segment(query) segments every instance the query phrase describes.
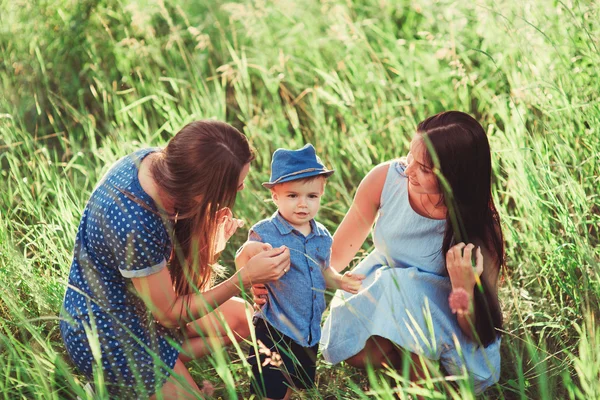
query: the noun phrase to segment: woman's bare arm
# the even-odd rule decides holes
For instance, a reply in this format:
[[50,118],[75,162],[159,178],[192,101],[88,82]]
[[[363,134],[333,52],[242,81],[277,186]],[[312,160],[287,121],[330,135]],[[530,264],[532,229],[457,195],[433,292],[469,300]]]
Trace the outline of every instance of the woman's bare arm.
[[339,272],[345,269],[350,263],[368,236],[375,220],[380,206],[380,199],[383,188],[389,167],[390,163],[383,163],[372,169],[362,181],[359,186],[352,204],[349,210],[333,236],[333,241],[331,261],[331,265],[335,270]]
[[279,279],[284,273],[284,268],[289,268],[289,250],[285,248],[277,248],[258,254],[231,277],[210,289],[201,293],[195,293],[187,295],[179,296],[175,292],[170,274],[166,267],[159,272],[145,277],[132,278],[132,282],[138,293],[158,321],[166,327],[176,327],[200,318],[209,313],[229,299],[240,292],[242,287],[247,287],[255,283],[263,283]]

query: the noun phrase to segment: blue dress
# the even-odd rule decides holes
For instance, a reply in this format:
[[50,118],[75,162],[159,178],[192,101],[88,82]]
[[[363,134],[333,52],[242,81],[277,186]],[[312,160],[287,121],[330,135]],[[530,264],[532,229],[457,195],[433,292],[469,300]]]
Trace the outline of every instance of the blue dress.
[[[122,158],[108,171],[93,192],[84,210],[77,233],[68,286],[64,299],[60,325],[62,336],[69,355],[79,370],[90,379],[101,372],[111,397],[128,398],[148,397],[163,386],[178,357],[181,340],[179,331],[166,329],[156,321],[136,292],[130,278],[152,275],[165,268],[171,253],[171,242],[166,228],[152,199],[143,190],[138,179],[138,167],[144,157],[157,149],[144,149]],[[146,206],[130,199],[128,193]]]
[[463,333],[448,305],[451,284],[445,268],[444,258],[441,251],[445,226],[445,221],[426,218],[415,212],[408,200],[407,180],[403,164],[395,161],[390,164],[382,193],[379,214],[373,233],[375,249],[352,272],[366,274],[362,291],[355,295],[338,290],[331,304],[330,312],[324,324],[321,343],[322,354],[327,361],[337,363],[354,355],[364,348],[367,338],[375,335],[383,337],[412,352],[440,362],[449,374],[462,375],[468,372],[474,383],[475,391],[479,392],[498,381],[500,370],[500,338],[485,348],[474,342]]

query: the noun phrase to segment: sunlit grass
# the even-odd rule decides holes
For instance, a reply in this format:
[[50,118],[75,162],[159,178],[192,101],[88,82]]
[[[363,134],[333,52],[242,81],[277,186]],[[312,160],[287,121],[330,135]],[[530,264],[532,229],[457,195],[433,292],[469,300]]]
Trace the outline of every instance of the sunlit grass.
[[[113,161],[142,146],[161,145],[188,121],[204,118],[224,120],[244,131],[258,151],[247,189],[240,195],[234,212],[250,224],[274,212],[260,183],[267,180],[271,153],[278,147],[297,148],[310,141],[335,174],[330,178],[319,219],[333,232],[350,204],[356,185],[374,164],[405,154],[417,122],[440,110],[457,109],[472,113],[488,131],[493,152],[495,200],[503,221],[508,260],[500,292],[506,320],[502,346],[503,368],[500,383],[486,392],[488,398],[592,399],[600,396],[598,317],[600,283],[598,279],[600,210],[600,82],[596,66],[600,65],[600,8],[596,2],[549,2],[544,0],[463,2],[448,0],[386,1],[312,1],[196,2],[59,0],[52,2],[0,1],[0,274],[4,287],[0,302],[0,370],[9,371],[0,381],[0,394],[13,398],[44,398],[85,397],[84,381],[67,363],[57,323],[79,217],[95,184]],[[345,365],[331,366],[322,363],[318,369],[319,398],[391,398],[391,388],[400,385],[400,399],[420,391],[396,373],[359,372]],[[191,364],[193,377],[215,383],[217,395],[226,397],[237,391],[248,396],[248,373],[243,361],[247,344]],[[470,386],[440,384],[423,385],[425,398],[471,398]],[[244,232],[234,236],[221,261],[233,269],[233,253],[244,240]]]

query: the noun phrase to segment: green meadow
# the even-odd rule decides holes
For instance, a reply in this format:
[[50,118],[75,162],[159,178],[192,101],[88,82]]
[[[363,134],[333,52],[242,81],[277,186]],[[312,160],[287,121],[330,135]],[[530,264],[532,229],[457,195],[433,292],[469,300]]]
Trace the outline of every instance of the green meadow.
[[[0,319],[0,396],[12,399],[106,398],[99,375],[94,394],[84,391],[85,379],[69,363],[58,329],[58,315],[66,286],[78,220],[94,186],[115,160],[141,147],[161,146],[185,124],[196,119],[215,119],[229,122],[247,135],[258,153],[245,189],[239,196],[233,213],[250,225],[275,211],[260,183],[268,180],[270,156],[277,147],[298,148],[309,141],[334,173],[329,181],[319,218],[333,233],[350,205],[358,183],[375,164],[406,154],[418,121],[442,110],[458,109],[474,115],[489,133],[494,168],[493,195],[501,217],[508,255],[499,290],[505,318],[500,382],[477,398],[500,399],[600,399],[599,263],[600,259],[600,2],[579,0],[345,0],[164,1],[160,0],[0,0]],[[352,399],[363,398],[411,398],[418,393],[427,399],[475,399],[469,380],[455,376],[456,385],[435,375],[414,387],[404,374],[391,371],[361,371],[344,364],[333,366],[320,362],[317,374],[319,393],[304,393],[296,398]],[[242,344],[188,365],[199,384],[206,380],[215,386],[214,398],[248,397],[248,371]],[[234,252],[246,239],[243,229],[233,237],[220,260],[232,272]],[[361,257],[371,248],[370,240],[363,247]]]

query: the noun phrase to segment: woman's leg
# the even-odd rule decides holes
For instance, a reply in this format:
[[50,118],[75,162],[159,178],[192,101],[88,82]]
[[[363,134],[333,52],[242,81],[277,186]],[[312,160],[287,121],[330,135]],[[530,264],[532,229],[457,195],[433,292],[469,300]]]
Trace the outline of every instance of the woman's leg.
[[[177,379],[172,375],[163,386],[160,392],[165,399],[196,399],[200,391],[183,362],[206,355],[223,346],[231,344],[231,340],[227,335],[227,326],[232,331],[236,340],[241,340],[249,336],[250,332],[249,320],[246,313],[246,309],[250,310],[248,316],[252,316],[252,307],[239,298],[234,297],[223,304],[210,314],[188,324],[184,333],[186,337],[182,346],[183,350],[178,359],[173,369]],[[181,382],[182,377],[190,386],[186,387]],[[150,399],[157,398],[155,393]]]
[[[178,359],[173,369],[174,372],[165,383],[161,389],[160,393],[164,399],[168,400],[173,399],[197,399],[200,392],[200,389],[194,381],[181,359]],[[149,398],[153,400],[157,398],[158,392]],[[186,385],[181,382],[182,378],[185,379]]]
[[[284,398],[281,400],[289,400],[291,398],[292,390],[289,388],[288,388]],[[270,399],[265,399],[268,400],[272,400]]]
[[236,342],[246,338],[250,335],[251,318],[253,311],[251,306],[240,298],[234,297],[227,301],[210,314],[203,317],[188,324],[184,332],[185,338],[182,348],[183,350],[179,357],[185,362],[204,356],[223,346],[231,344],[233,340],[227,335],[228,329],[232,332]]
[[[367,341],[364,348],[360,352],[346,360],[346,363],[357,368],[365,369],[369,364],[375,368],[383,368],[386,366],[399,370],[403,370],[403,350],[388,339],[378,336],[371,336]],[[415,353],[404,352],[404,354],[410,354],[411,358],[410,379],[412,382],[425,378],[426,375],[421,358]]]
[[395,368],[400,368],[402,364],[402,359],[399,353],[396,345],[389,340],[379,336],[371,336],[366,342],[364,347],[360,352],[346,360],[346,363],[357,368],[365,369],[369,364],[375,368],[382,368],[386,365]]
[[[389,340],[379,336],[371,336],[367,341],[364,348],[360,352],[345,361],[353,367],[364,369],[370,364],[375,368],[383,368],[388,366],[397,370],[402,371],[404,367],[403,362],[403,354],[410,354],[411,359],[410,364],[409,378],[411,382],[416,382],[427,377],[425,370],[428,368],[422,363],[421,357],[411,352],[406,352]],[[417,399],[421,400],[423,397],[417,395]]]

